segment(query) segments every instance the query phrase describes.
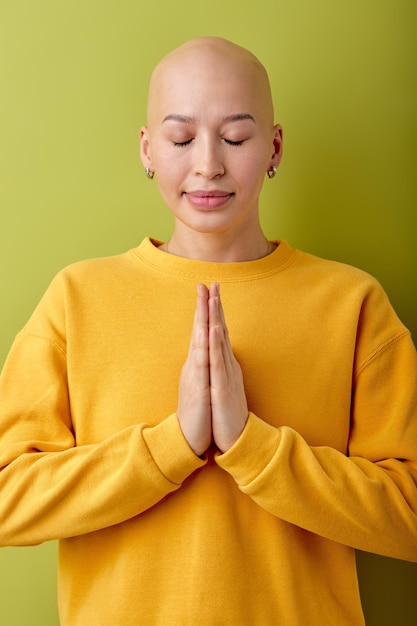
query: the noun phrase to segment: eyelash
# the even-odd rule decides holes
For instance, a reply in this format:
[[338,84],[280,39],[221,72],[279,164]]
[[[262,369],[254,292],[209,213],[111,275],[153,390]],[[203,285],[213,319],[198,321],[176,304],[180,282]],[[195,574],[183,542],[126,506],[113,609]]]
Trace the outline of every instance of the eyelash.
[[184,142],[173,142],[174,147],[184,147],[190,144],[192,140],[193,139],[191,139]]
[[[231,146],[237,147],[242,145],[243,144],[245,140],[236,141],[232,141],[224,138],[225,143],[226,143]],[[185,147],[191,143],[193,139],[190,139],[184,142],[173,142],[174,147],[178,147],[180,148]]]
[[233,141],[225,139],[224,140],[228,145],[235,146],[241,146],[244,142],[246,140]]

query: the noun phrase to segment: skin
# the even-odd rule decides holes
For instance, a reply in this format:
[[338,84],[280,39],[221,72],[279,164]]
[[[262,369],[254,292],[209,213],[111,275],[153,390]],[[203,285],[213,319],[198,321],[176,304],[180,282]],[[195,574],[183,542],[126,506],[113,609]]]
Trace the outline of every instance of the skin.
[[180,380],[177,414],[183,433],[190,446],[197,455],[203,455],[213,440],[220,451],[225,452],[237,441],[245,426],[248,415],[248,410],[241,369],[233,353],[220,300],[220,289],[218,283],[214,283],[208,288],[202,284],[197,285],[197,304],[188,357],[182,369]]
[[[142,164],[155,173],[161,195],[174,216],[174,231],[169,241],[160,248],[164,252],[194,259],[219,262],[234,262],[254,260],[272,252],[259,223],[259,197],[266,171],[279,165],[282,154],[282,128],[273,124],[273,109],[269,82],[265,69],[250,52],[223,39],[206,37],[188,42],[168,54],[156,67],[151,79],[148,104],[148,125],[141,128],[140,135]],[[248,411],[241,369],[233,353],[220,297],[220,286],[215,283],[208,287],[201,284],[197,286],[197,302],[189,352],[180,377],[177,416],[185,438],[197,455],[202,455],[213,442],[224,453],[237,441],[247,423]]]

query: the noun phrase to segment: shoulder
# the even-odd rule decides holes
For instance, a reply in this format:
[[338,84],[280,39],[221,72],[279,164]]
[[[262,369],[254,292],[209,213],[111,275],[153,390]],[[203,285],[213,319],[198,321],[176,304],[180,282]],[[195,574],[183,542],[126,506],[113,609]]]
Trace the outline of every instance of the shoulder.
[[297,250],[296,258],[291,270],[299,274],[300,288],[302,284],[311,297],[319,298],[328,302],[332,309],[338,306],[350,310],[352,315],[357,317],[359,322],[371,318],[385,321],[396,326],[399,321],[385,290],[377,278],[365,271],[352,265],[337,261],[330,260]]
[[69,311],[82,311],[90,308],[93,312],[97,307],[108,306],[118,298],[123,297],[138,279],[136,272],[138,264],[130,251],[121,254],[107,257],[87,259],[73,263],[63,268],[54,276],[35,309],[26,326],[32,328],[38,325],[43,325],[46,320],[59,326],[64,326]]
[[343,262],[326,259],[300,250],[296,250],[293,262],[289,268],[293,278],[304,288],[313,295],[317,296],[322,295],[331,298],[354,300],[358,305],[372,294],[377,294],[381,297],[387,299],[384,289],[378,280],[371,274],[357,267]]
[[79,261],[69,265],[59,271],[54,280],[63,282],[76,283],[85,281],[89,281],[103,277],[109,277],[126,272],[132,263],[130,252],[126,252],[121,254],[112,256],[88,259]]
[[355,266],[346,263],[325,258],[306,252],[300,250],[296,250],[296,258],[294,266],[300,270],[312,275],[316,275],[319,279],[323,279],[346,282],[355,285],[374,286],[379,285],[377,279],[367,272]]

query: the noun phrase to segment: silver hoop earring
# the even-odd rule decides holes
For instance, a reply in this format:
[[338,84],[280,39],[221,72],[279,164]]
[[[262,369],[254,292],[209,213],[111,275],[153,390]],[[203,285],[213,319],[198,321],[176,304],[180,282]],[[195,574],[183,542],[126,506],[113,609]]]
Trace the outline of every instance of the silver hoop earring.
[[271,169],[268,170],[267,173],[269,179],[270,179],[274,178],[277,172],[277,167],[275,166],[271,166]]
[[146,167],[145,170],[145,174],[148,179],[152,180],[154,178],[155,172],[153,171],[148,167]]

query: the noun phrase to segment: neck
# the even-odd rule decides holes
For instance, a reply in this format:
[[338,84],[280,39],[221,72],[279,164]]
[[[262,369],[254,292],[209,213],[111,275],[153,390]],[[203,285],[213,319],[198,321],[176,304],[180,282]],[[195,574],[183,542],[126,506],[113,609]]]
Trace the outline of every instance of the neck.
[[191,236],[185,236],[176,230],[168,241],[159,248],[164,251],[174,255],[197,260],[216,262],[237,262],[248,261],[258,259],[263,257],[270,253],[275,247],[268,242],[260,228],[260,232],[236,235],[236,232],[231,237],[229,233],[201,233],[193,231]]

